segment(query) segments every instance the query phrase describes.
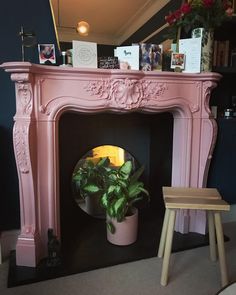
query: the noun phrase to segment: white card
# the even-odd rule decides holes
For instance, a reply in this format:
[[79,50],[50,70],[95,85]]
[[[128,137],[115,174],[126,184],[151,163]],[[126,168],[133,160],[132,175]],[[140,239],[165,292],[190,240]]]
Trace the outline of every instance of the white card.
[[185,54],[185,70],[182,72],[189,73],[200,73],[201,71],[201,38],[189,38],[187,39],[180,39],[179,42],[179,52]]
[[139,45],[135,45],[133,46],[125,46],[117,47],[115,53],[118,58],[120,63],[123,62],[129,63],[128,64],[130,69],[135,70],[139,70]]
[[72,40],[73,49],[73,53],[72,57],[73,63],[73,67],[93,68],[97,68],[97,43],[81,41]]

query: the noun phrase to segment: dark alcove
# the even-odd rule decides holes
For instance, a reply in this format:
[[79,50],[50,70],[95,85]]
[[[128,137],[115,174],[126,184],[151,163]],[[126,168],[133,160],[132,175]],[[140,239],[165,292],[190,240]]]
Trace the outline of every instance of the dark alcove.
[[[62,249],[64,260],[77,271],[84,271],[130,261],[151,257],[156,255],[164,211],[161,190],[162,185],[170,185],[171,181],[173,126],[172,115],[168,113],[154,114],[142,114],[138,113],[122,114],[97,114],[89,115],[70,113],[64,113],[60,119],[59,124],[59,152],[60,174],[60,204]],[[119,146],[126,150],[136,158],[140,165],[144,165],[145,169],[142,178],[150,194],[150,202],[141,204],[139,209],[139,233],[137,242],[130,246],[120,247],[109,244],[106,239],[106,229],[105,221],[90,216],[77,206],[72,196],[71,185],[71,177],[77,161],[88,151],[97,146],[106,144]]]

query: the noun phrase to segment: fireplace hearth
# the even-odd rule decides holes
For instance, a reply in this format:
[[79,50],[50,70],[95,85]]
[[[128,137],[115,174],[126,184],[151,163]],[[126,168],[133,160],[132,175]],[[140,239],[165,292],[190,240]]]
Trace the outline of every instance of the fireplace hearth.
[[[60,209],[60,168],[58,138],[58,128],[61,116],[67,112],[95,115],[99,113],[127,114],[137,112],[146,114],[171,113],[173,117],[173,144],[171,182],[172,186],[183,186],[202,187],[206,185],[208,170],[216,137],[216,124],[210,113],[209,104],[210,95],[212,90],[221,76],[215,73],[193,74],[166,72],[150,72],[115,70],[65,68],[36,65],[25,62],[9,62],[0,66],[11,73],[11,79],[15,82],[16,90],[16,110],[13,138],[17,169],[18,170],[21,213],[21,232],[18,238],[16,250],[16,265],[35,267],[41,259],[47,255],[47,229],[52,227],[57,236],[61,239]],[[205,219],[196,212],[191,212],[186,216],[179,214],[178,230],[184,232],[190,230],[201,232],[205,225]],[[183,220],[188,220],[187,224]]]

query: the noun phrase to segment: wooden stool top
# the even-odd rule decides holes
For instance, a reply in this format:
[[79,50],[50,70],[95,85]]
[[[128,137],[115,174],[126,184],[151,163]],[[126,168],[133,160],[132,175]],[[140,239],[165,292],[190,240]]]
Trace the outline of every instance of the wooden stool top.
[[187,197],[171,198],[167,197],[164,199],[166,208],[171,209],[196,209],[203,210],[224,211],[228,211],[230,210],[230,206],[228,203],[221,199],[216,199],[196,198],[185,198]]
[[180,198],[178,197],[185,198],[197,198],[216,199],[222,199],[221,195],[220,194],[216,188],[200,188],[172,187],[165,187],[165,185],[162,189],[164,198],[168,197],[169,198]]

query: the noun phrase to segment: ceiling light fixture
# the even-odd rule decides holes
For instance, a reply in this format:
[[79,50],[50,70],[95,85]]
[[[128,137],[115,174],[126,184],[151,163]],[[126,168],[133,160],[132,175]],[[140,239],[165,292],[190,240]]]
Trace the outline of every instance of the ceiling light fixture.
[[80,21],[79,23],[78,21],[77,27],[76,29],[78,33],[82,36],[87,36],[89,32],[89,28],[90,28],[88,23],[84,21]]

